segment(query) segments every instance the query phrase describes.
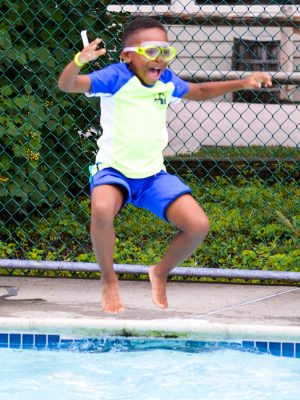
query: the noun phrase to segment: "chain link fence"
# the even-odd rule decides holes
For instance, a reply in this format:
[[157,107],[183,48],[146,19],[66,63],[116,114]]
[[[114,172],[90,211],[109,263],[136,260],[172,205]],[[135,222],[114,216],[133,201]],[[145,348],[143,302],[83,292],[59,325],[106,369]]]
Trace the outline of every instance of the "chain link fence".
[[[107,54],[85,68],[83,72],[91,71],[120,60],[122,26],[138,15],[150,15],[165,23],[170,41],[176,47],[178,56],[170,65],[171,69],[187,80],[199,82],[228,79],[244,76],[254,70],[267,70],[273,75],[273,88],[238,92],[214,100],[199,103],[191,101],[173,105],[168,110],[169,143],[165,151],[167,169],[183,178],[192,188],[195,196],[210,218],[211,231],[204,244],[182,265],[189,270],[204,267],[212,271],[272,271],[298,272],[300,268],[300,192],[299,188],[300,90],[300,1],[189,1],[185,0],[159,1],[102,1],[66,0],[62,2],[44,1],[17,1],[3,0],[1,7],[1,134],[0,185],[1,223],[0,242],[1,274],[31,274],[33,269],[42,269],[42,263],[55,274],[62,269],[74,276],[80,271],[97,270],[89,235],[89,185],[88,166],[94,162],[97,138],[101,135],[99,100],[81,95],[68,95],[57,90],[57,81],[62,69],[82,47],[80,31],[87,30],[89,39],[102,37]],[[140,271],[126,266],[143,266],[158,262],[175,230],[149,213],[127,206],[119,215],[116,222],[117,239],[114,262],[118,265],[125,265],[122,274]]]

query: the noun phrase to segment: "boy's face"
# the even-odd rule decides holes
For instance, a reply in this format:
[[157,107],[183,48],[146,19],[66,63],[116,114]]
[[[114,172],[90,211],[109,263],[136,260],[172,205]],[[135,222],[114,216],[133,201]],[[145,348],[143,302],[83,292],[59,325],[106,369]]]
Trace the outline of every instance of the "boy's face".
[[[122,51],[122,58],[129,66],[131,70],[144,84],[149,85],[153,85],[160,77],[162,73],[167,66],[169,62],[160,54],[153,60],[148,59],[144,56],[134,51]],[[131,47],[143,47],[147,42],[150,43],[159,42],[164,43],[168,42],[168,38],[166,33],[162,30],[157,28],[152,28],[139,31],[129,37],[126,44],[126,48]]]

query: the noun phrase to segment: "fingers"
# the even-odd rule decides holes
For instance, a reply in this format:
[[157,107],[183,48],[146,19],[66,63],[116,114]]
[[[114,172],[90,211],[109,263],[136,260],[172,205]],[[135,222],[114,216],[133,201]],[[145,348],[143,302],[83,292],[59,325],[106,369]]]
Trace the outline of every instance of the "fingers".
[[263,86],[266,87],[271,87],[272,85],[272,80],[270,74],[269,74],[265,72],[258,72],[253,74],[255,79],[257,83],[259,88]]
[[98,58],[98,57],[103,55],[107,52],[104,48],[98,49],[99,44],[103,41],[99,38],[98,38],[89,43],[89,45],[82,50],[80,56],[80,61],[83,63],[87,63]]
[[97,37],[94,41],[90,42],[90,44],[86,47],[92,47],[90,48],[96,49],[98,46],[102,41],[102,39],[98,38]]
[[256,71],[258,72],[254,72],[247,78],[246,79],[246,85],[248,89],[259,89],[262,87],[271,87],[272,85],[272,80],[270,74],[266,72],[260,72]]
[[262,78],[262,85],[266,87],[270,87],[272,86],[272,82],[271,78],[269,74],[264,74]]

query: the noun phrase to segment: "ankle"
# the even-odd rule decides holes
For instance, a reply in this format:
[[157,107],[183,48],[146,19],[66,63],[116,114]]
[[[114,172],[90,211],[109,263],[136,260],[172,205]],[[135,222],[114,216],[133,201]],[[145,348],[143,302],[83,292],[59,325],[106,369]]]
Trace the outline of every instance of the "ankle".
[[105,274],[101,273],[101,279],[100,279],[103,285],[109,286],[113,285],[117,285],[118,283],[118,278],[116,274],[115,273],[111,274]]
[[157,278],[164,280],[167,280],[168,275],[169,271],[167,272],[165,272],[163,268],[158,264],[157,265],[153,265],[150,269],[150,273],[154,274]]

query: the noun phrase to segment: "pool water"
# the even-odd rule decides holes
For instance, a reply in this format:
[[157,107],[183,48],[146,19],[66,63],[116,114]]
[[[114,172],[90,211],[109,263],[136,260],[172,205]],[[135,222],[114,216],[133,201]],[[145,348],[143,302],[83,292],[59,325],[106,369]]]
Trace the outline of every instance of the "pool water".
[[125,399],[138,400],[239,400],[294,400],[300,397],[300,360],[295,354],[291,357],[280,357],[260,352],[247,341],[243,347],[240,343],[212,343],[172,340],[133,340],[127,339],[68,341],[57,346],[34,348],[4,348],[0,348],[1,365],[0,384],[0,399],[40,400],[57,399],[121,400]]

